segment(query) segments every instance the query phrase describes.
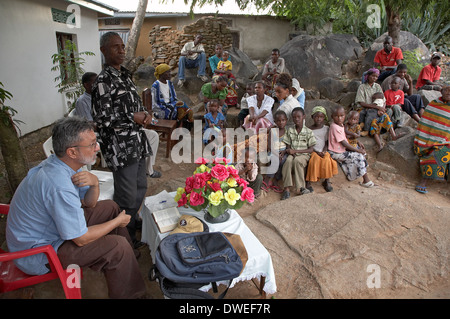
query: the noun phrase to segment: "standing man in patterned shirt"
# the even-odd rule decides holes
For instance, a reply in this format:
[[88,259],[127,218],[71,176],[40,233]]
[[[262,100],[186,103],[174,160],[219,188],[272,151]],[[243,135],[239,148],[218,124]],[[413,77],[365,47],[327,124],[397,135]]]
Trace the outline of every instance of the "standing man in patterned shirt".
[[107,164],[113,173],[114,179],[114,201],[132,217],[127,227],[136,249],[143,244],[136,239],[136,223],[138,211],[144,199],[147,190],[146,167],[146,157],[153,154],[143,129],[144,125],[151,121],[151,116],[144,108],[141,99],[131,78],[131,73],[121,65],[125,58],[125,46],[120,36],[114,32],[108,32],[101,37],[100,44],[100,49],[105,58],[104,68],[93,85],[92,94],[92,114],[98,130],[101,149]]

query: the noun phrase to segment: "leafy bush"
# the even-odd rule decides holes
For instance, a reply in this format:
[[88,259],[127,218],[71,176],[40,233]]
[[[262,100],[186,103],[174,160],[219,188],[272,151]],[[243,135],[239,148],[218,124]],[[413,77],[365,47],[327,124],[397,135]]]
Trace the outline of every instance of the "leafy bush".
[[94,52],[87,51],[78,53],[76,44],[70,40],[66,40],[64,48],[59,48],[58,53],[52,55],[53,66],[50,71],[59,71],[59,75],[54,78],[54,81],[59,83],[56,85],[59,93],[64,93],[68,99],[75,101],[79,96],[83,94],[84,89],[81,83],[81,78],[85,71],[82,67],[85,61],[82,56],[94,56]]
[[422,41],[432,52],[439,51],[446,55],[450,55],[450,48],[447,46],[449,39],[448,31],[450,30],[450,23],[448,20],[448,13],[441,9],[440,5],[434,5],[425,10],[422,16],[418,16],[406,13],[402,20],[402,29],[412,33],[422,40]]
[[420,52],[417,49],[413,51],[404,51],[403,54],[404,60],[403,58],[403,63],[407,65],[408,69],[408,73],[413,79],[417,79],[424,65],[423,64],[419,62],[421,56]]

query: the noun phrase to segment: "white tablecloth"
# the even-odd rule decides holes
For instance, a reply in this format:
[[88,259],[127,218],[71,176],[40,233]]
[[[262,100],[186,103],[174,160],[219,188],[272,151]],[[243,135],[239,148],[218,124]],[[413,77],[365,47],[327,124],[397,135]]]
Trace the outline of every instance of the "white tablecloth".
[[[248,261],[243,271],[240,276],[234,279],[230,286],[233,287],[237,282],[254,279],[255,278],[260,279],[261,275],[265,277],[265,282],[264,291],[269,294],[273,294],[277,291],[274,271],[271,256],[267,250],[246,225],[243,220],[235,210],[230,210],[230,218],[227,222],[215,224],[207,223],[210,232],[226,232],[240,235],[246,248],[248,255]],[[161,240],[171,232],[161,234],[158,230],[148,207],[145,204],[141,216],[143,221],[142,226],[142,234],[141,241],[147,243],[149,246],[152,259],[154,262],[156,250]],[[186,214],[192,215],[204,221],[203,212],[197,212],[190,208],[178,207],[179,211],[181,215]],[[211,284],[200,289],[206,291],[211,288]],[[169,193],[174,196],[176,193]]]
[[114,181],[112,172],[107,171],[95,170],[91,170],[90,172],[95,175],[96,175],[99,181],[99,184],[100,192],[98,200],[102,200],[113,199],[114,191]]

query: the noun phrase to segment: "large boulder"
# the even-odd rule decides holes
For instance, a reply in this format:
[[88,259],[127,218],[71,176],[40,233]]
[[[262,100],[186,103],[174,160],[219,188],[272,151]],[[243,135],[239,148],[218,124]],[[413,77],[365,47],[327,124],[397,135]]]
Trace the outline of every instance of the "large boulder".
[[[255,218],[265,227],[251,228],[255,234],[271,252],[277,277],[277,284],[280,296],[287,289],[297,289],[299,297],[348,298],[398,298],[398,294],[408,288],[429,292],[435,284],[448,282],[449,268],[448,250],[450,241],[448,229],[450,225],[450,201],[441,200],[438,204],[432,200],[412,200],[416,195],[414,189],[402,187],[382,186],[364,189],[355,182],[340,187],[335,182],[333,192],[302,196],[296,196],[284,201],[278,201],[264,207],[257,212]],[[279,243],[285,243],[294,254],[287,255]],[[290,276],[292,271],[305,275],[302,280]],[[315,289],[308,292],[302,284]],[[291,257],[290,263],[284,259]]]
[[316,88],[319,81],[326,77],[339,78],[342,73],[342,64],[350,60],[355,60],[361,57],[363,53],[363,48],[355,36],[348,34],[333,34],[325,36],[299,35],[295,37],[280,48],[281,57],[285,59],[288,70],[291,75],[299,80],[303,88]]
[[154,76],[155,69],[151,64],[147,63],[142,63],[133,74],[133,79],[138,86],[146,87],[150,87],[156,79],[155,74]]
[[[400,47],[403,52],[408,51],[413,51],[418,50],[421,61],[428,62],[430,58],[430,53],[428,49],[420,39],[413,34],[407,31],[400,31],[399,42],[394,46]],[[365,57],[362,63],[361,74],[373,66],[373,61],[377,52],[383,48],[383,44],[384,40],[388,33],[386,32],[375,40],[366,53]]]
[[205,83],[199,78],[197,76],[198,68],[193,68],[191,69],[185,69],[185,82],[182,88],[179,88],[177,85],[179,79],[177,74],[173,77],[172,81],[174,82],[177,93],[180,92],[188,96],[192,99],[193,103],[196,104],[200,102],[199,94],[202,87]]
[[230,59],[232,63],[233,67],[233,74],[238,80],[241,79],[246,82],[253,80],[258,73],[258,68],[254,64],[250,58],[242,51],[234,47],[227,51],[230,53]]
[[407,134],[395,141],[391,141],[385,145],[383,149],[377,154],[377,161],[389,164],[393,166],[397,169],[398,174],[415,179],[419,179],[420,175],[419,161],[417,156],[414,152],[414,139],[416,132],[414,128],[407,126],[396,130],[397,134],[403,132]]
[[432,101],[437,99],[442,96],[442,95],[440,91],[430,90],[419,90],[418,93],[421,97],[424,104],[426,106]]
[[322,98],[330,99],[333,100],[337,98],[343,90],[344,90],[345,86],[343,82],[336,79],[329,77],[327,77],[322,79],[318,82],[317,86]]

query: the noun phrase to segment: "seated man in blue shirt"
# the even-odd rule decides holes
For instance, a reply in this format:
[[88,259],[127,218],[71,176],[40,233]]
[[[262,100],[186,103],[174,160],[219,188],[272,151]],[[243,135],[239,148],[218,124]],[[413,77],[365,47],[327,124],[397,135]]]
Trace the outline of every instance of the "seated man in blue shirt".
[[91,103],[92,99],[91,96],[92,90],[92,86],[95,81],[97,77],[97,74],[93,72],[86,72],[82,77],[82,84],[85,89],[85,93],[77,99],[75,108],[74,115],[84,118],[92,122],[93,118],[91,114]]
[[[99,182],[96,176],[87,171],[80,170],[83,166],[94,162],[99,148],[92,126],[87,120],[77,117],[69,117],[58,121],[54,126],[52,135],[54,154],[29,171],[26,177],[17,189],[11,202],[6,229],[6,238],[9,251],[12,252],[47,245],[53,246],[64,268],[74,264],[82,268],[89,267],[105,274],[110,298],[139,298],[145,294],[145,285],[137,261],[138,252],[133,249],[131,240],[126,227],[131,217],[121,210],[113,200],[98,201],[99,191]],[[30,274],[43,274],[49,271],[48,262],[44,254],[17,259],[15,264],[24,272]]]

